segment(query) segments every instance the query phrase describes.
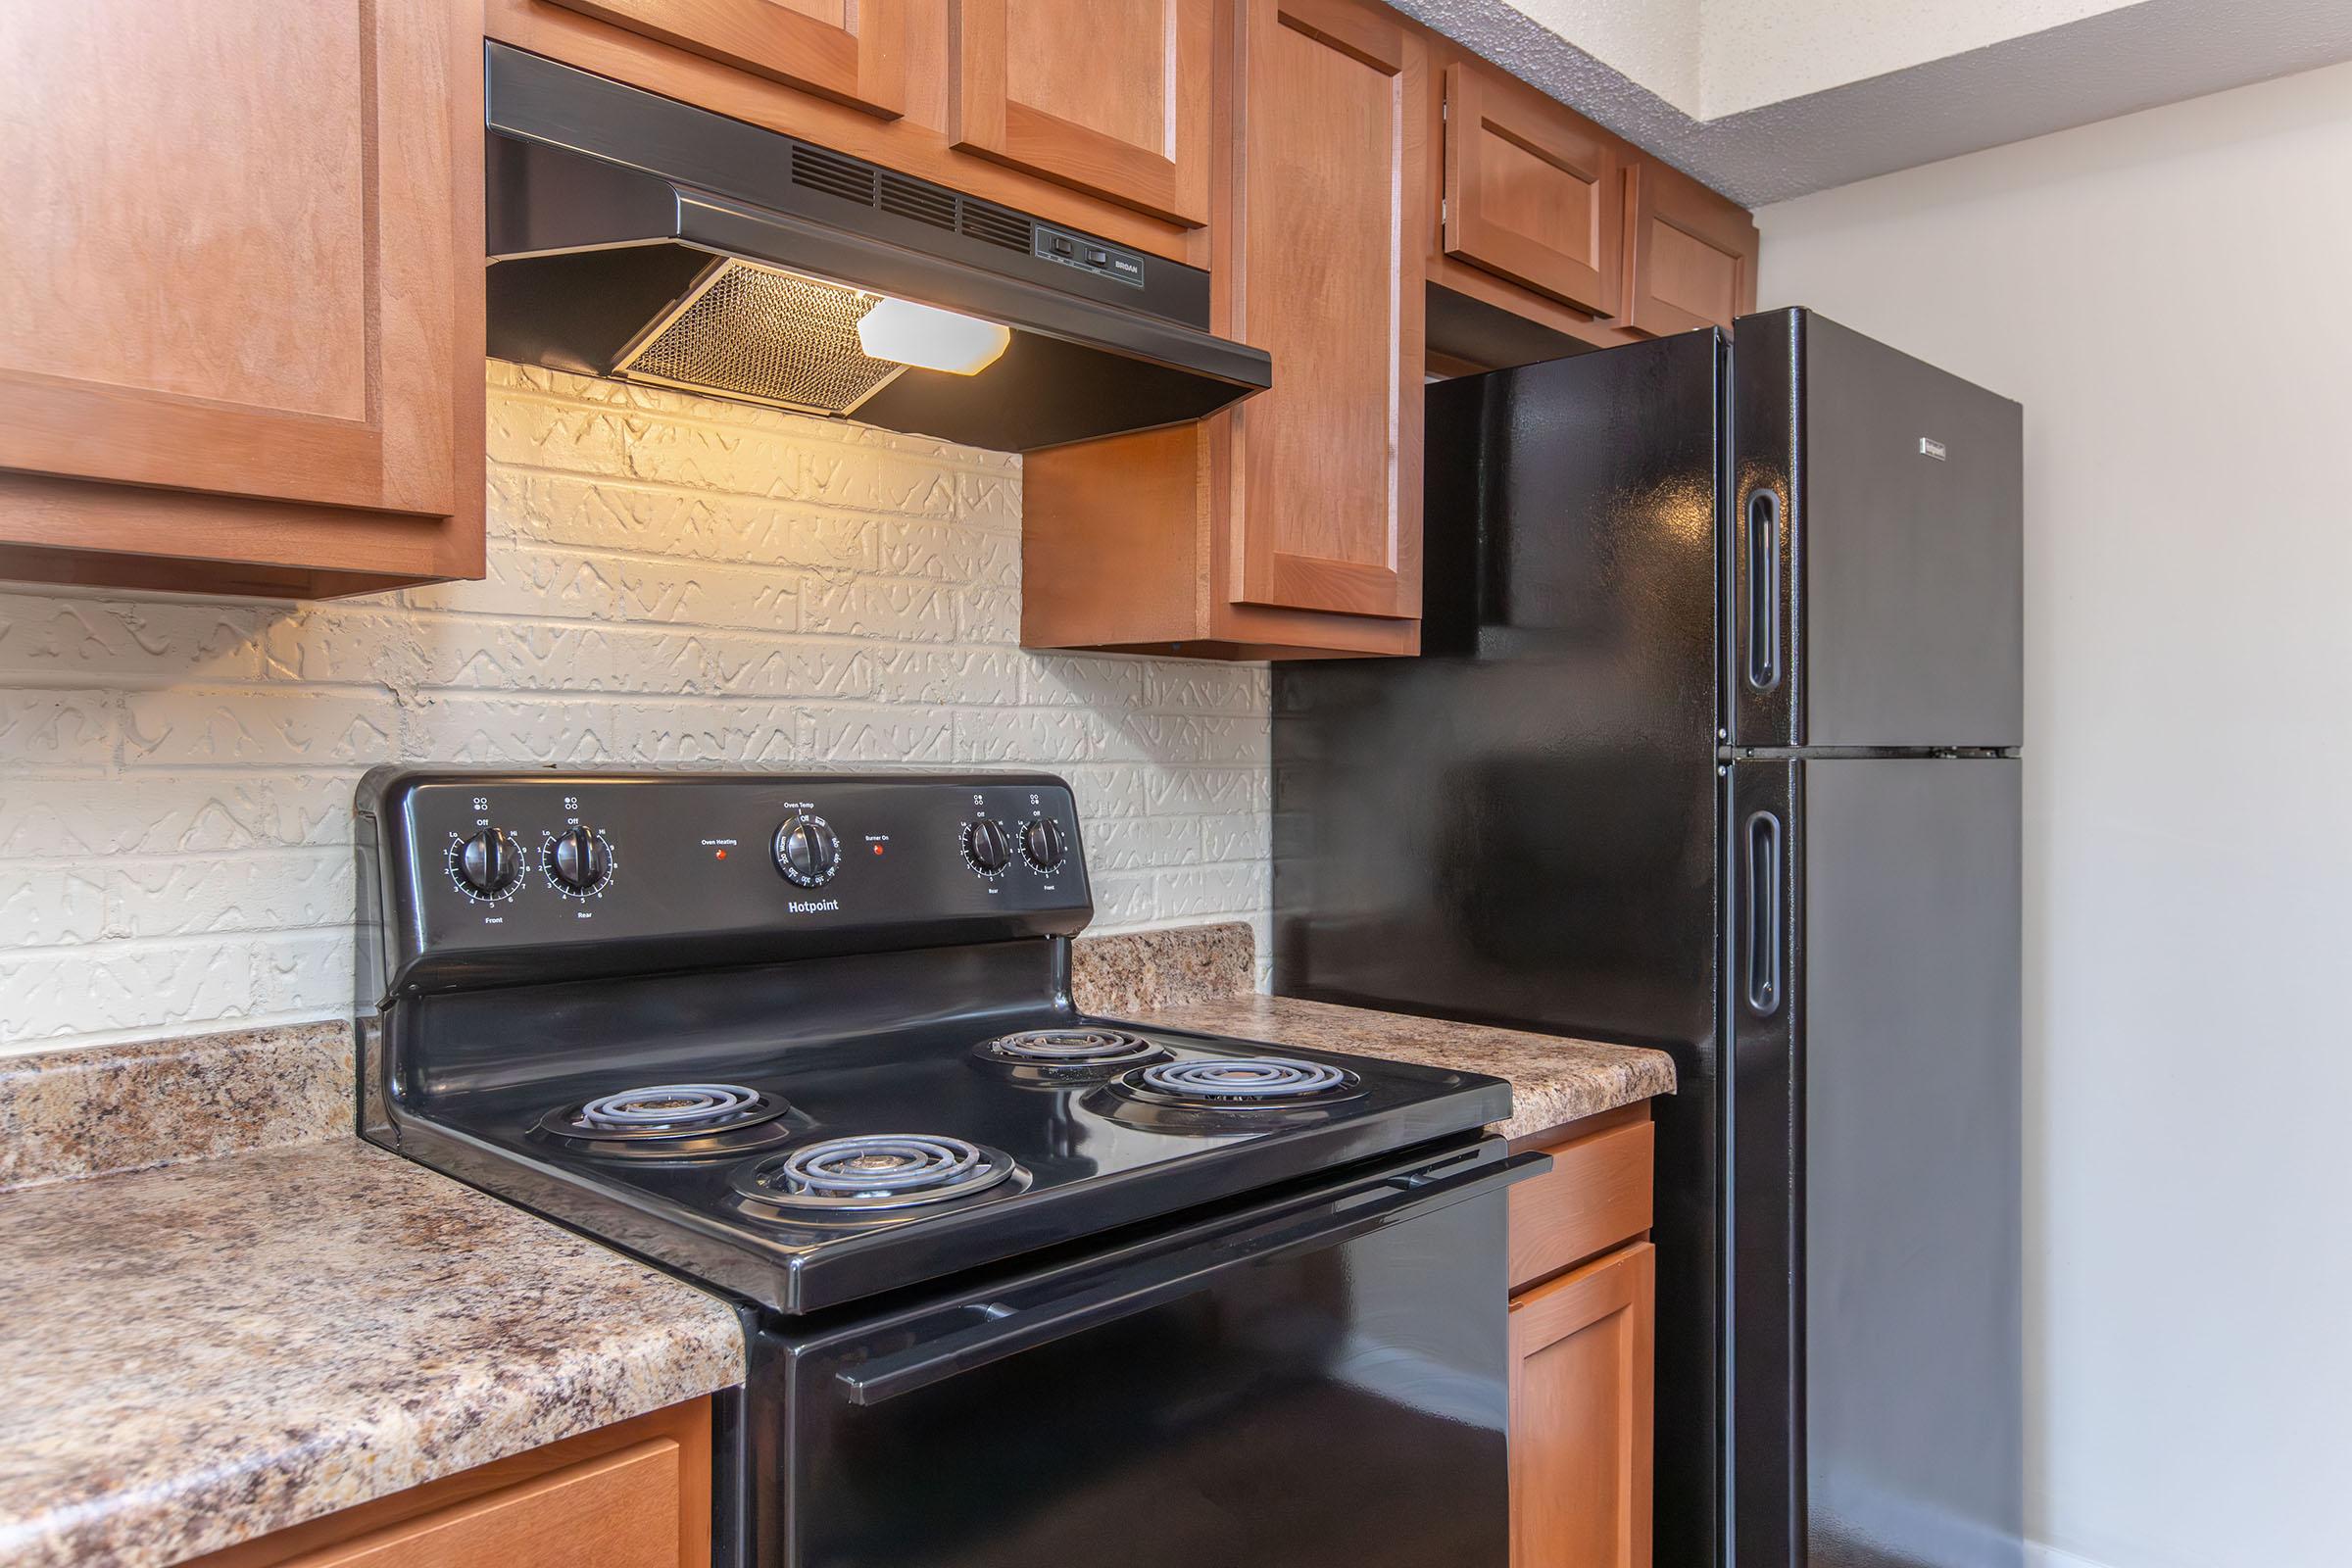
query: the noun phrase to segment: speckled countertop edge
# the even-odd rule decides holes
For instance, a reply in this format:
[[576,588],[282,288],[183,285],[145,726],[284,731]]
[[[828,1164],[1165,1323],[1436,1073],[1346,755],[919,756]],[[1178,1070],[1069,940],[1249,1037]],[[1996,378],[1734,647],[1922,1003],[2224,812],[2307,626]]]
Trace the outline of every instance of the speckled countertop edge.
[[0,1194],[0,1566],[155,1568],[742,1382],[745,1355],[735,1312],[717,1298],[398,1156],[348,1138]]

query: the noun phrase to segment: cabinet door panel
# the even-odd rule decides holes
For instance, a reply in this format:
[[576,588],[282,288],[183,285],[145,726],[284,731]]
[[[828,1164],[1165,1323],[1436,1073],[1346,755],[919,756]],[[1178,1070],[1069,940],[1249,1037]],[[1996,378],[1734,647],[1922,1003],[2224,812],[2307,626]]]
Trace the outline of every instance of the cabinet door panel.
[[1236,174],[1243,256],[1236,324],[1244,337],[1273,355],[1275,386],[1234,412],[1232,429],[1240,453],[1234,544],[1240,603],[1401,618],[1419,614],[1419,442],[1423,294],[1409,205],[1424,197],[1418,44],[1385,15],[1333,0],[1250,0],[1243,56],[1249,116]]
[[553,3],[757,74],[895,120],[906,109],[904,50],[906,0],[548,0]]
[[439,516],[479,505],[478,450],[460,457],[461,429],[479,393],[479,15],[459,0],[391,5],[336,0],[290,7],[252,0],[87,0],[72,6],[9,6],[0,26],[11,133],[0,140],[0,466],[30,473]]
[[1207,222],[1212,0],[956,0],[951,10],[956,93],[951,138],[957,148],[1190,227]]
[[495,1561],[502,1568],[678,1568],[681,1556],[680,1449],[676,1443],[661,1438],[466,1504],[400,1524],[308,1558],[288,1568],[459,1568]]
[[1494,80],[1476,69],[1456,62],[1445,74],[1446,114],[1444,244],[1446,253],[1583,311],[1606,317],[1619,311],[1623,254],[1620,158],[1605,135],[1559,105],[1515,83]]
[[1736,318],[1754,309],[1758,233],[1748,214],[1678,172],[1645,161],[1629,167],[1625,174],[1628,235],[1627,306],[1621,324],[1656,335],[1713,326],[1730,329]]
[[1510,1307],[1510,1454],[1513,1568],[1647,1568],[1649,1545],[1654,1285],[1654,1248],[1644,1241],[1513,1298]]

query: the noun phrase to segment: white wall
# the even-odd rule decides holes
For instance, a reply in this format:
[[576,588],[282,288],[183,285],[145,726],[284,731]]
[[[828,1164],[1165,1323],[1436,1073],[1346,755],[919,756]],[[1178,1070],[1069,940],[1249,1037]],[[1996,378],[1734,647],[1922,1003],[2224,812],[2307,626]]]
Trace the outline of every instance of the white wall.
[[345,1014],[351,1003],[351,790],[368,765],[393,760],[506,765],[797,767],[871,763],[1051,768],[1070,778],[1086,822],[1100,930],[1263,915],[1267,907],[1268,682],[1266,667],[1103,657],[1038,657],[1019,651],[1019,460],[747,407],[491,365],[489,579],[319,606],[0,588],[0,1053]]
[[2023,401],[2027,412],[2027,952],[2029,1503],[2033,1533],[2062,1552],[2114,1568],[2341,1568],[2352,1556],[2352,67],[2337,67],[2050,136],[1789,202],[1761,212],[1765,303],[1802,303]]
[[1885,0],[1704,0],[1700,33],[1699,93],[1704,118],[1715,119],[1960,54],[2128,6],[2137,0],[1939,0],[1888,6]]
[[[1950,57],[2133,5],[2141,0],[1914,0],[1898,6],[1876,0],[1516,0],[1506,4],[1695,120],[1714,120]],[[1437,13],[1473,8],[1461,0],[1427,0],[1406,9]]]

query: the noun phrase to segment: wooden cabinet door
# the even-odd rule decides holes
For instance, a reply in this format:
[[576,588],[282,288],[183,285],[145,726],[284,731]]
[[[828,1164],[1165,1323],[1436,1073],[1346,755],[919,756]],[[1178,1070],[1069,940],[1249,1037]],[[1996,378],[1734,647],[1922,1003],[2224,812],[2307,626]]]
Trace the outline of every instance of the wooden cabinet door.
[[[442,517],[481,506],[480,0],[77,0],[0,7],[0,85],[9,99],[0,169],[0,467],[30,474]],[[74,547],[69,523],[47,544]]]
[[957,148],[1177,223],[1197,227],[1208,222],[1213,0],[951,0],[954,87],[951,139]]
[[1584,312],[1606,318],[1620,311],[1624,210],[1619,154],[1604,132],[1535,90],[1457,61],[1444,72],[1443,246],[1446,253]]
[[1228,526],[1232,600],[1249,605],[1399,618],[1417,618],[1420,606],[1420,445],[1423,334],[1422,237],[1412,219],[1426,199],[1420,44],[1387,11],[1343,0],[1244,0],[1240,101],[1247,106],[1234,172],[1233,236],[1240,254],[1229,278],[1232,330],[1273,356],[1273,386],[1230,415],[1235,453]]
[[1512,1298],[1509,1311],[1510,1478],[1513,1568],[1645,1568],[1649,1561],[1649,1516],[1651,1507],[1654,1248],[1643,1241]]
[[1747,212],[1676,171],[1643,159],[1628,168],[1625,175],[1628,245],[1627,303],[1620,324],[1656,336],[1713,325],[1729,329],[1737,317],[1755,308],[1758,233]]
[[187,1560],[180,1568],[712,1568],[710,1398],[700,1397],[393,1493]]
[[546,0],[704,57],[893,120],[906,111],[905,33],[907,0]]
[[457,1568],[495,1563],[501,1568],[678,1568],[681,1561],[681,1450],[675,1441],[656,1439],[464,1504],[390,1526],[304,1558],[288,1568]]

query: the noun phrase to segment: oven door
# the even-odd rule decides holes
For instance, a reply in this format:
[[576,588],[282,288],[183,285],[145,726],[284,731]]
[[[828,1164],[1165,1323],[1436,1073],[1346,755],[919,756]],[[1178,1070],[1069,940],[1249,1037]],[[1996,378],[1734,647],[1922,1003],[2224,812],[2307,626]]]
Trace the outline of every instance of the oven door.
[[1409,1159],[814,1338],[776,1324],[754,1335],[743,1496],[751,1561],[768,1568],[1503,1568],[1508,1560],[1505,1186],[1548,1164],[1489,1140]]

